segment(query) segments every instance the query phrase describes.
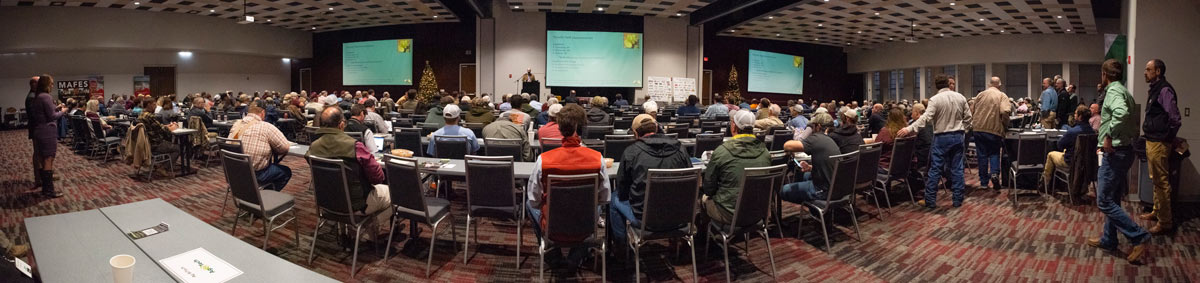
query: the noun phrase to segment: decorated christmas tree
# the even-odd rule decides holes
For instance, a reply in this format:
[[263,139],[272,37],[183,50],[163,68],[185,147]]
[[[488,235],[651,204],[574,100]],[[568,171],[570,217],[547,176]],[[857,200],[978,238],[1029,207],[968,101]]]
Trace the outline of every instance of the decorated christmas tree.
[[736,103],[735,101],[741,101],[740,91],[740,87],[738,81],[738,75],[736,67],[731,66],[731,71],[729,72],[728,85],[727,89],[725,92],[725,97],[729,98],[730,103]]
[[430,103],[434,102],[439,92],[435,75],[428,61],[425,61],[426,65],[422,73],[421,79],[419,83],[418,96],[419,102]]

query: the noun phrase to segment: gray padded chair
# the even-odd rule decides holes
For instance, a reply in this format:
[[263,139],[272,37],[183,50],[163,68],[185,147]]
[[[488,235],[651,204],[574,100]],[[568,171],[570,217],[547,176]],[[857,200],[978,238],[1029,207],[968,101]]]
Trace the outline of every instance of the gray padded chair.
[[[574,175],[550,175],[546,177],[547,181],[545,185],[547,210],[543,212],[546,218],[546,226],[542,235],[538,238],[539,266],[539,278],[544,281],[545,261],[545,253],[555,248],[590,248],[599,247],[602,282],[606,281],[606,240],[599,237],[603,234],[598,227],[599,212],[597,208],[599,203],[599,189],[601,185],[601,177],[599,173]],[[540,225],[540,219],[531,219],[533,225]]]
[[1018,205],[1017,199],[1018,195],[1017,191],[1018,187],[1016,181],[1017,175],[1034,173],[1041,174],[1044,169],[1047,136],[1043,133],[1022,133],[1018,135],[1016,155],[1010,166],[1010,181],[1011,187],[1010,198],[1014,207]]
[[[783,185],[781,181],[781,176],[786,173],[787,165],[777,165],[767,167],[745,168],[743,174],[742,183],[733,214],[733,221],[729,224],[721,224],[713,220],[707,228],[708,234],[718,234],[722,243],[727,281],[732,281],[729,257],[729,242],[739,234],[743,234],[746,243],[745,252],[749,252],[748,245],[750,232],[756,232],[764,239],[771,262],[772,277],[776,277],[776,269],[767,229],[768,215],[772,190]],[[705,245],[705,259],[708,254],[708,245]],[[709,237],[711,241],[718,237]]]
[[694,236],[697,230],[694,221],[695,212],[697,208],[697,201],[686,201],[693,200],[699,194],[701,167],[693,168],[669,169],[649,169],[646,178],[643,215],[639,225],[634,225],[628,220],[624,223],[614,223],[610,225],[626,225],[630,247],[634,250],[635,262],[635,280],[640,282],[640,249],[645,243],[654,240],[681,238],[687,243],[692,256],[693,278],[699,280],[694,247]]
[[320,228],[328,222],[352,227],[355,232],[353,239],[354,245],[352,258],[351,277],[356,274],[358,248],[363,229],[369,221],[373,221],[377,215],[385,210],[380,210],[371,214],[367,214],[353,209],[352,200],[350,196],[348,176],[358,176],[359,172],[355,172],[348,167],[339,159],[330,159],[313,156],[307,156],[308,161],[311,171],[311,176],[322,176],[318,178],[313,178],[311,184],[314,194],[319,221],[315,229],[307,263],[311,264],[317,238]]
[[[822,232],[826,243],[826,252],[829,252],[831,247],[828,234],[828,225],[826,225],[826,213],[832,218],[832,209],[836,207],[846,207],[850,214],[855,228],[856,235],[860,234],[853,206],[855,180],[854,176],[857,172],[857,168],[859,161],[857,151],[853,152],[829,157],[828,162],[834,163],[833,176],[830,190],[828,191],[826,200],[814,200],[801,203],[812,211],[815,210],[818,215],[816,219],[821,225]],[[803,224],[803,218],[798,226],[797,238],[801,235],[799,231],[802,230]]]
[[[271,190],[262,190],[266,185],[260,186],[257,181],[248,155],[235,153],[228,151],[221,151],[224,172],[228,183],[232,191],[236,203],[235,220],[230,234],[236,236],[236,229],[241,216],[240,212],[245,211],[250,216],[265,219],[264,228],[263,250],[267,245],[271,232],[297,219],[294,197],[288,194]],[[277,226],[273,226],[274,221],[280,216],[290,211],[292,216]],[[295,233],[295,245],[299,247],[299,227],[293,224],[293,229]]]
[[615,162],[621,162],[623,158],[623,154],[626,148],[636,142],[634,135],[605,135],[605,142],[606,146],[602,156],[609,158],[613,158]]
[[486,138],[484,144],[484,151],[486,156],[511,156],[513,161],[523,161],[523,145],[524,141],[520,139],[510,139],[490,138]]
[[[426,197],[422,188],[417,159],[396,157],[392,155],[385,155],[384,160],[393,210],[385,257],[389,254],[392,245],[391,240],[395,230],[395,223],[402,219],[410,220],[410,224],[413,228],[421,222],[432,227],[431,236],[426,268],[426,277],[429,277],[434,248],[437,238],[437,229],[447,217],[452,219],[447,223],[453,235],[453,241],[456,247],[457,241],[457,234],[453,226],[453,216],[450,212],[450,204],[448,200],[432,197]],[[415,238],[419,235],[410,235],[410,240]]]
[[[465,157],[467,192],[467,216],[464,246],[464,264],[468,262],[470,254],[469,249],[471,239],[471,223],[478,217],[496,218],[508,220],[515,220],[519,223],[524,223],[525,217],[525,211],[522,199],[516,196],[521,192],[516,189],[513,170],[513,161],[512,156],[483,156],[467,155]],[[520,251],[523,242],[522,231],[523,225],[517,225],[517,244],[516,255],[518,266],[520,258]],[[478,229],[476,229],[474,241],[478,242]]]
[[[854,176],[855,184],[854,189],[855,193],[868,194],[872,196],[875,202],[875,207],[881,211],[883,207],[879,199],[874,186],[875,181],[878,176],[879,168],[878,164],[882,153],[882,143],[876,142],[869,144],[864,144],[859,146],[858,155],[859,160],[856,172]],[[883,218],[882,212],[876,214],[882,222]]]

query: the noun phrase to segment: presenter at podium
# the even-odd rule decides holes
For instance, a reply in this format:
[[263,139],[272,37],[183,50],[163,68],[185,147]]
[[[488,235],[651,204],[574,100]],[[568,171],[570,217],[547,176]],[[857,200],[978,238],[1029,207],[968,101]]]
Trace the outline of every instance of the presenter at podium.
[[528,67],[526,73],[522,75],[518,81],[520,84],[521,92],[530,94],[532,99],[536,101],[540,101],[539,95],[541,87],[540,82],[538,82],[536,77]]
[[520,81],[523,82],[532,82],[537,81],[536,77],[535,76],[531,71],[531,69],[527,69],[527,72],[521,76]]

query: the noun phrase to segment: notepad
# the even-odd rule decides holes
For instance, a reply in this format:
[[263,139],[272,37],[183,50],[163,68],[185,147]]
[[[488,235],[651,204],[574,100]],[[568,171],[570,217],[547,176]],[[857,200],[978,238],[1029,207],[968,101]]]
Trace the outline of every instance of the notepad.
[[212,254],[203,248],[197,248],[159,261],[163,268],[169,272],[177,279],[183,282],[190,283],[216,283],[228,281],[242,274],[244,272]]

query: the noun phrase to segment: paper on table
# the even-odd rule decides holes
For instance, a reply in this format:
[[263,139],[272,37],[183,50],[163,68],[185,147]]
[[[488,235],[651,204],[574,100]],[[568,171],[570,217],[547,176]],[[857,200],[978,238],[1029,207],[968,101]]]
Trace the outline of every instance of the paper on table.
[[225,282],[242,274],[243,272],[225,261],[212,254],[203,248],[197,248],[159,261],[165,269],[182,282],[192,283],[209,282]]
[[22,273],[28,277],[32,278],[32,270],[30,265],[19,258],[14,258],[14,263],[17,269],[22,272]]

